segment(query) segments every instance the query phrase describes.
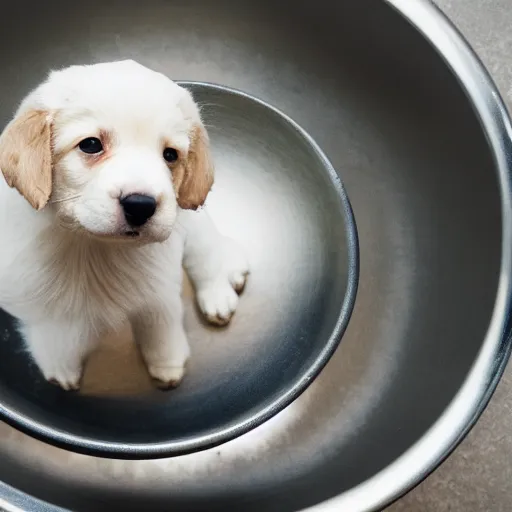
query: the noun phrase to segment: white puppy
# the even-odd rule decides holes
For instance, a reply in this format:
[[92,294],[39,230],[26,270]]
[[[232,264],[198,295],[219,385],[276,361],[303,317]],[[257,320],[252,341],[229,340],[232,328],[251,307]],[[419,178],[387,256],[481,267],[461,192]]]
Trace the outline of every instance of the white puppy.
[[68,389],[78,389],[84,361],[103,333],[119,328],[128,318],[151,376],[165,387],[177,386],[184,375],[189,349],[182,322],[182,261],[195,285],[199,307],[211,323],[227,324],[237,305],[237,294],[244,286],[248,268],[243,253],[233,241],[221,236],[205,212],[190,212],[203,204],[214,181],[207,134],[191,94],[167,78],[130,60],[89,66],[75,66],[50,74],[49,79],[27,96],[0,138],[0,168],[6,181],[0,179],[0,205],[2,249],[0,253],[0,306],[21,321],[21,329],[31,355],[46,378]]

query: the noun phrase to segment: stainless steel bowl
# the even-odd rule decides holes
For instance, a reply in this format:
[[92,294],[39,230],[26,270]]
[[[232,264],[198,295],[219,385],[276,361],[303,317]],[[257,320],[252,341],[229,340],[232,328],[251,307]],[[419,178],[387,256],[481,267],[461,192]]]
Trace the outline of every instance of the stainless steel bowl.
[[[49,67],[130,57],[182,79],[213,82],[243,90],[276,106],[306,129],[328,156],[345,183],[358,224],[361,268],[357,302],[347,332],[333,358],[308,390],[286,410],[251,432],[211,450],[169,459],[146,461],[109,460],[76,454],[35,441],[4,425],[0,430],[0,474],[5,509],[54,510],[58,506],[78,511],[137,510],[217,511],[230,510],[283,512],[303,509],[360,512],[380,509],[413,486],[445,458],[478,418],[498,380],[510,353],[511,175],[512,147],[510,122],[492,81],[461,37],[429,1],[417,0],[354,0],[305,2],[152,0],[148,2],[92,0],[86,6],[60,1],[35,4],[29,12],[25,1],[5,5],[2,18],[0,68],[1,114],[6,118],[21,95],[39,81]],[[258,231],[240,227],[239,219],[231,219],[233,230],[249,239]],[[259,325],[274,321],[278,311]],[[135,424],[145,419],[134,413]],[[191,316],[188,328],[197,328]]]
[[184,383],[175,391],[164,393],[151,384],[144,365],[124,366],[118,359],[129,353],[138,355],[128,329],[115,342],[111,338],[104,343],[111,351],[110,357],[100,356],[102,366],[89,365],[80,394],[67,392],[47,382],[31,362],[10,316],[0,312],[0,332],[5,332],[0,348],[0,415],[13,426],[53,444],[91,455],[139,459],[180,455],[215,446],[251,430],[289,405],[315,378],[333,354],[345,330],[354,305],[358,275],[357,234],[350,204],[336,172],[315,142],[288,117],[263,102],[230,88],[202,83],[182,83],[192,91],[210,133],[217,182],[207,204],[220,229],[242,243],[250,260],[251,277],[233,323],[226,329],[212,329],[202,325],[194,307],[193,293],[187,294],[187,324],[193,354]]

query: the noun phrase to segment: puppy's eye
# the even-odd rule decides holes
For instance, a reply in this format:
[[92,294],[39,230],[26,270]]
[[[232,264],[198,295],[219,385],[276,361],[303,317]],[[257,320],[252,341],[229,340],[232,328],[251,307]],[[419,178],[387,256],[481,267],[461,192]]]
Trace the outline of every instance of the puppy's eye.
[[94,137],[90,137],[83,140],[79,143],[79,147],[81,151],[87,154],[95,154],[99,153],[104,150],[100,139]]
[[163,153],[164,158],[167,162],[172,163],[176,162],[178,159],[178,153],[175,149],[171,148],[166,148]]

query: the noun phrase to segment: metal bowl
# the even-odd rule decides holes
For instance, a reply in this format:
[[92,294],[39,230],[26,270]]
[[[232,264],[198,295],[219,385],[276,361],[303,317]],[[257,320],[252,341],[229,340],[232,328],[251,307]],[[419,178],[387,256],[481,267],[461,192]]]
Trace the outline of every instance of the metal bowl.
[[193,352],[185,382],[175,391],[164,393],[152,385],[144,365],[125,365],[119,358],[139,359],[129,330],[104,342],[103,354],[97,354],[87,369],[81,393],[66,392],[46,381],[34,366],[29,373],[30,361],[12,319],[4,312],[0,318],[0,332],[5,333],[0,348],[0,414],[14,426],[52,444],[93,455],[128,458],[146,458],[178,455],[216,446],[251,430],[287,406],[312,382],[334,352],[347,325],[355,300],[358,270],[357,235],[351,208],[338,176],[316,143],[288,117],[261,101],[228,88],[204,83],[185,83],[200,106],[209,131],[216,170],[216,184],[208,203],[209,211],[221,230],[243,244],[250,260],[251,277],[234,321],[227,329],[212,329],[202,325],[194,307],[193,293],[187,293],[185,321]]
[[[131,57],[177,78],[221,83],[259,97],[291,116],[317,141],[344,180],[358,224],[361,264],[357,303],[341,345],[320,375],[298,400],[260,427],[214,449],[170,459],[139,461],[109,460],[71,453],[34,440],[5,425],[0,429],[0,486],[6,509],[53,510],[58,506],[79,511],[141,510],[283,512],[299,510],[360,512],[380,509],[413,486],[441,462],[469,430],[489,400],[509,355],[510,314],[512,130],[504,106],[490,78],[461,37],[430,2],[421,0],[369,0],[253,2],[246,0],[147,1],[90,0],[85,7],[72,2],[20,2],[5,4],[0,29],[1,113],[6,120],[17,100],[53,66]],[[233,217],[230,226],[247,241],[261,237],[254,225]],[[196,368],[205,368],[208,350],[196,349]],[[278,309],[255,325],[263,329],[281,315]],[[264,283],[256,278],[248,291],[246,305]],[[242,310],[232,331],[245,332],[243,319],[249,310]],[[244,194],[229,201],[251,201],[247,183]],[[144,425],[145,417],[134,410],[133,424]],[[258,214],[265,214],[268,195],[258,203]],[[271,236],[280,216],[274,215],[266,233]],[[226,330],[211,346],[232,335]],[[199,329],[190,315],[188,329]],[[244,170],[237,169],[237,179],[245,179]],[[237,180],[225,185],[239,190]]]

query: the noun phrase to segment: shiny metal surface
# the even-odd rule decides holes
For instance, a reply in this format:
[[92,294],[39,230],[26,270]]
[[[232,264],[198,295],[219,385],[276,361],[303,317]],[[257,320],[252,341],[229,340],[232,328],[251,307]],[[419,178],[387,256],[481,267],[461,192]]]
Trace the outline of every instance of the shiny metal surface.
[[155,0],[146,4],[91,0],[85,13],[68,3],[33,6],[33,18],[27,18],[21,5],[6,9],[0,38],[9,51],[0,55],[2,107],[6,116],[20,92],[35,84],[49,66],[130,56],[179,78],[217,82],[255,94],[292,116],[316,139],[342,177],[354,208],[360,237],[361,273],[356,307],[342,344],[323,372],[302,397],[276,417],[249,434],[211,450],[172,459],[130,462],[92,458],[46,446],[4,426],[0,430],[0,477],[10,488],[3,487],[6,508],[37,509],[33,496],[47,501],[46,510],[59,506],[76,510],[202,510],[287,511],[306,509],[359,512],[379,509],[413,485],[445,457],[477,418],[493,390],[509,354],[510,264],[511,257],[510,122],[492,83],[459,36],[430,3],[422,0],[357,0],[281,3],[252,2]]
[[[0,413],[7,422],[42,440],[89,455],[139,459],[181,455],[221,444],[253,429],[291,403],[313,381],[335,351],[348,324],[355,301],[358,277],[358,249],[356,228],[348,198],[334,169],[311,137],[283,113],[247,94],[217,85],[196,82],[182,84],[192,92],[210,132],[217,181],[208,202],[210,212],[221,229],[243,244],[250,259],[251,276],[235,319],[227,329],[207,328],[195,310],[193,294],[187,294],[186,326],[193,352],[185,382],[175,391],[164,393],[149,382],[149,375],[142,364],[126,369],[117,360],[128,352],[139,359],[130,332],[102,343],[111,349],[110,357],[101,356],[103,367],[87,365],[85,381],[79,393],[66,392],[46,381],[29,359],[13,320],[4,313],[0,315],[0,332],[5,333],[0,348]],[[113,381],[105,386],[105,358]],[[127,389],[124,383],[135,379],[143,384]]]

